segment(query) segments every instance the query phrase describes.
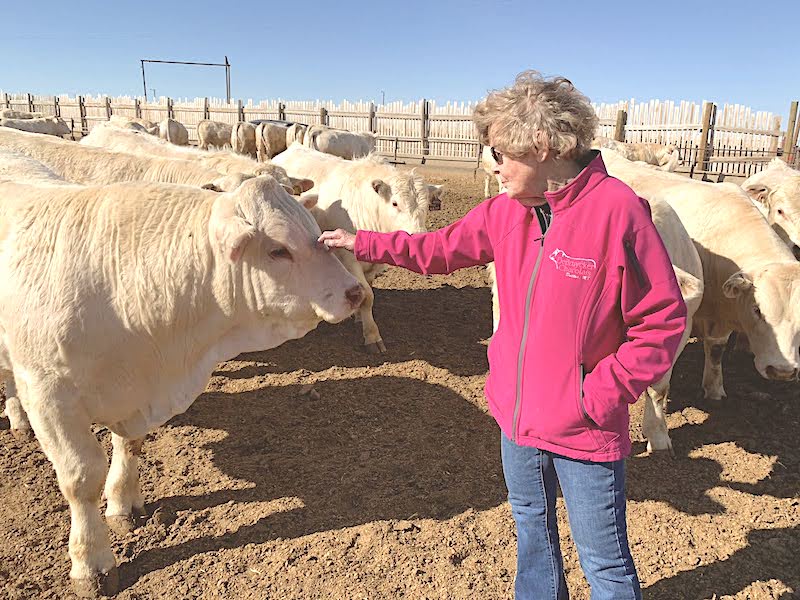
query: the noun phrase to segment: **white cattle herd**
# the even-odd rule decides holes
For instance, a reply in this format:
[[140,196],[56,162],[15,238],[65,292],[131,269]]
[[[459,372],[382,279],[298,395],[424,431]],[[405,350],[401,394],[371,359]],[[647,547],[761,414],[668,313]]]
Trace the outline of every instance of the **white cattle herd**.
[[[78,143],[60,138],[71,131],[58,117],[7,110],[0,112],[0,312],[0,374],[6,385],[5,412],[14,433],[33,431],[52,464],[71,512],[69,550],[73,588],[83,598],[116,593],[118,582],[107,526],[126,531],[145,508],[137,474],[143,436],[187,408],[205,387],[216,364],[246,351],[265,350],[306,334],[321,321],[340,322],[355,312],[361,321],[365,348],[372,353],[387,351],[372,312],[374,295],[370,285],[383,266],[358,263],[348,251],[327,252],[315,243],[321,229],[425,232],[427,212],[441,207],[442,187],[429,185],[417,172],[400,170],[375,154],[375,136],[316,126],[270,122],[226,124],[207,120],[197,124],[199,148],[189,147],[186,127],[171,118],[158,123],[119,116],[97,126]],[[777,159],[742,185],[703,183],[672,173],[680,160],[675,147],[625,144],[597,138],[609,173],[628,184],[651,204],[653,219],[669,251],[690,315],[683,345],[691,333],[704,339],[703,395],[714,400],[724,398],[721,352],[731,331],[746,333],[759,374],[768,379],[794,381],[800,368],[800,266],[790,249],[800,242],[800,174]],[[673,449],[664,417],[671,373],[646,392],[643,430],[652,451]],[[99,422],[113,432],[111,467],[90,426]],[[483,150],[487,197],[497,170],[488,147]],[[102,494],[107,500],[104,522],[97,510]]]

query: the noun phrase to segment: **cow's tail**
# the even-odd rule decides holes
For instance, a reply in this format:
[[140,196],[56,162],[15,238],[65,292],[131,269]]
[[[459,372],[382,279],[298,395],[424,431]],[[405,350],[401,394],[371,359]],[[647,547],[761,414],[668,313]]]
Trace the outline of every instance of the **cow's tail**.
[[311,149],[319,151],[318,146],[316,142],[317,137],[323,132],[318,129],[314,129],[311,133],[308,145]]

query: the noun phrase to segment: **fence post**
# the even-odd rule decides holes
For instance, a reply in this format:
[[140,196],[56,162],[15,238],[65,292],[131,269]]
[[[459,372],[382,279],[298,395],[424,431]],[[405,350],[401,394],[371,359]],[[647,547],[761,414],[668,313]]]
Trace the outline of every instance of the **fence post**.
[[243,104],[241,99],[237,99],[237,118],[239,122],[241,122],[245,121],[245,118]]
[[421,102],[421,112],[420,116],[421,124],[421,153],[422,157],[421,162],[425,164],[425,158],[429,152],[428,133],[427,129],[428,123],[428,105],[427,100],[423,98]]
[[28,113],[33,113],[34,111],[34,105],[33,98],[32,94],[28,93],[27,94]]
[[374,102],[370,102],[369,121],[369,131],[372,133],[376,133],[376,111]]
[[208,97],[204,97],[203,118],[203,119],[207,120],[210,119],[210,112],[209,101]]
[[84,97],[79,95],[78,98],[78,107],[80,119],[81,133],[82,136],[88,132],[88,128],[86,118],[86,110]]
[[278,104],[278,119],[281,120],[286,120],[286,106],[284,103],[280,102]]
[[11,105],[10,104],[10,97],[8,93],[4,93],[4,100],[5,108],[6,108],[10,109]]
[[111,101],[110,97],[106,96],[105,99],[105,105],[107,117],[108,120],[110,120],[112,113]]
[[54,96],[54,116],[59,117],[61,116],[59,99],[58,96]]
[[167,114],[168,118],[173,118],[174,120],[174,112],[173,101],[169,96],[167,99]]
[[141,106],[139,98],[134,98],[134,109],[135,117],[140,119],[142,114],[141,110]]
[[781,125],[781,116],[774,117],[773,128],[779,132],[776,136],[772,136],[769,153],[774,157],[777,157]]
[[619,110],[617,113],[617,117],[615,127],[614,140],[621,142],[625,142],[625,126],[627,122],[627,112],[624,110]]
[[712,117],[715,106],[711,101],[704,104],[702,126],[699,149],[697,155],[697,160],[700,171],[704,172],[708,169],[709,146],[709,139],[713,146],[713,134]]
[[320,124],[323,125],[327,125],[328,123],[328,115],[327,111],[325,107],[320,107]]
[[798,103],[797,101],[793,101],[790,106],[789,119],[787,123],[787,130],[784,138],[783,151],[782,156],[784,161],[789,161],[789,155],[793,146],[793,142],[796,138],[797,121]]

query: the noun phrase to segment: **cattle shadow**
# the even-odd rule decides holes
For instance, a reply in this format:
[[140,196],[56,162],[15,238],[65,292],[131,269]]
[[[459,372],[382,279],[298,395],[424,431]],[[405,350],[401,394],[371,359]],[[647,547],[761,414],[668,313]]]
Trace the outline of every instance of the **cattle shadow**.
[[126,589],[146,574],[203,552],[241,546],[392,519],[446,519],[470,509],[485,510],[502,504],[506,498],[499,452],[500,433],[493,419],[448,388],[412,379],[379,376],[366,379],[328,381],[315,384],[323,400],[299,400],[300,386],[276,386],[235,394],[211,392],[202,395],[185,414],[175,417],[169,424],[228,430],[228,437],[205,445],[213,452],[213,467],[231,477],[252,483],[250,488],[160,498],[147,506],[149,515],[157,511],[162,519],[171,522],[180,510],[198,511],[227,503],[265,502],[288,497],[300,498],[304,507],[267,516],[227,534],[201,537],[172,546],[148,549],[120,566],[122,584]]
[[[628,463],[628,496],[634,500],[660,500],[683,512],[693,515],[724,512],[725,508],[706,493],[714,487],[723,487],[755,495],[769,495],[781,498],[793,498],[800,494],[800,449],[797,445],[797,427],[800,420],[800,384],[769,381],[760,377],[753,364],[752,354],[728,349],[723,357],[723,369],[728,399],[720,403],[703,402],[701,389],[703,358],[702,342],[687,346],[679,360],[673,376],[668,413],[675,413],[694,406],[708,413],[708,418],[700,424],[687,423],[669,432],[677,455],[673,460],[662,456],[633,457]],[[688,458],[691,452],[702,446],[733,442],[748,453],[775,456],[775,465],[768,476],[755,483],[725,481],[721,478],[723,466],[715,460],[703,457]],[[635,451],[644,450],[643,445],[638,444]]]
[[491,294],[488,288],[465,287],[461,288],[444,285],[438,288],[409,290],[377,289],[374,315],[388,352],[378,355],[367,354],[364,349],[360,323],[356,323],[352,318],[337,324],[322,323],[314,330],[301,339],[287,342],[277,348],[266,351],[242,354],[237,359],[256,363],[233,370],[219,370],[214,374],[232,378],[249,378],[260,375],[292,371],[301,367],[314,373],[335,366],[345,367],[376,366],[386,363],[397,363],[413,360],[424,360],[433,366],[443,368],[456,375],[467,376],[484,374],[488,369],[485,340],[492,335]]
[[[754,582],[777,579],[795,590],[800,589],[800,571],[797,567],[797,557],[800,552],[800,528],[759,529],[748,533],[748,545],[732,554],[729,558],[681,572],[669,578],[658,581],[643,590],[646,597],[652,600],[673,600],[677,598],[726,598],[734,596]],[[785,592],[778,598],[785,600],[798,597],[795,593]]]

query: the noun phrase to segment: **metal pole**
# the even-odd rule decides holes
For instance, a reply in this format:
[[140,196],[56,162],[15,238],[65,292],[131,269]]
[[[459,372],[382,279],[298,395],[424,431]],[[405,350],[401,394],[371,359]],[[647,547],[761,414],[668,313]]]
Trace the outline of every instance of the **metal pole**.
[[145,101],[146,103],[147,101],[147,90],[145,77],[145,73],[144,60],[140,60],[141,64],[142,76]]
[[226,93],[227,103],[230,103],[231,94],[230,89],[230,65],[227,56],[225,56],[226,78]]

